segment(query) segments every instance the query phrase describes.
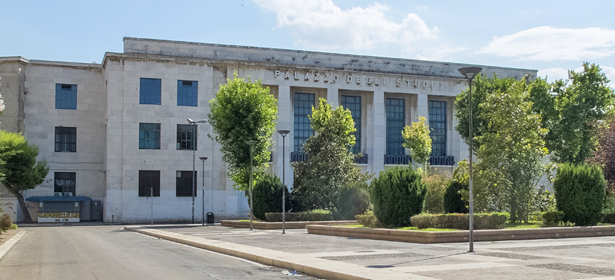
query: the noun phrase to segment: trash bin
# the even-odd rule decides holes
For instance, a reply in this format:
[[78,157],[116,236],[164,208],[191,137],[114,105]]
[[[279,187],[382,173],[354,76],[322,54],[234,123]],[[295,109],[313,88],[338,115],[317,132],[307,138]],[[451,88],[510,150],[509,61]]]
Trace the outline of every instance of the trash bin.
[[208,225],[211,224],[213,225],[214,223],[214,216],[213,212],[208,212],[206,215],[206,221]]

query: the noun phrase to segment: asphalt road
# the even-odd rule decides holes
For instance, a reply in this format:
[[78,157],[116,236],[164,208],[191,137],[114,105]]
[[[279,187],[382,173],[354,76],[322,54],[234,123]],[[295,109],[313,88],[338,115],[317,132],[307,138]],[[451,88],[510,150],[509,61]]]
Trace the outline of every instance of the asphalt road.
[[[34,227],[24,228],[27,232],[6,256],[0,260],[0,279],[206,279],[292,279],[297,277],[287,275],[283,269],[265,266],[236,258],[162,240],[131,232],[124,231],[121,226],[60,226],[56,227]],[[303,275],[300,279],[315,279]]]

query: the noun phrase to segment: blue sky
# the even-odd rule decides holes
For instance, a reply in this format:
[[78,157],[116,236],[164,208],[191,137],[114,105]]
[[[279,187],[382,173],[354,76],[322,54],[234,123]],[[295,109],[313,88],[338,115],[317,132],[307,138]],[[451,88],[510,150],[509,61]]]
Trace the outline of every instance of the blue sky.
[[611,81],[611,86],[615,88],[615,1],[506,1],[444,1],[296,0],[158,1],[51,1],[3,0],[1,5],[3,34],[0,40],[0,56],[21,56],[33,59],[100,63],[105,52],[122,52],[123,36],[240,45],[346,53],[537,69],[540,76],[548,76],[550,81],[557,78],[566,78],[566,70],[579,69],[584,61],[600,64]]

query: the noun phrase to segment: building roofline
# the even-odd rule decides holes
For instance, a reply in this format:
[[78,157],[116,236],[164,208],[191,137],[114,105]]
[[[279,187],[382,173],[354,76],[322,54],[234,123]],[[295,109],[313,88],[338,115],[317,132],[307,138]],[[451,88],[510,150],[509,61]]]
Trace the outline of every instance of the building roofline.
[[[128,37],[123,37],[123,41],[129,40],[140,41],[145,41],[163,43],[170,43],[184,45],[191,45],[202,46],[219,47],[239,49],[271,51],[284,52],[296,54],[328,55],[332,56],[352,58],[375,59],[381,59],[410,63],[414,62],[427,63],[431,63],[461,67],[468,66],[476,66],[494,69],[526,71],[538,71],[535,69],[517,68],[498,66],[483,65],[463,63],[453,62],[448,62],[424,60],[380,56],[364,55],[349,54],[325,52],[300,50],[286,49],[261,47],[221,44],[205,43],[169,40],[144,38]],[[177,56],[181,57],[181,55],[172,55]]]
[[20,56],[9,56],[7,57],[0,57],[0,63],[5,62],[19,62],[28,63],[30,60],[27,58]]

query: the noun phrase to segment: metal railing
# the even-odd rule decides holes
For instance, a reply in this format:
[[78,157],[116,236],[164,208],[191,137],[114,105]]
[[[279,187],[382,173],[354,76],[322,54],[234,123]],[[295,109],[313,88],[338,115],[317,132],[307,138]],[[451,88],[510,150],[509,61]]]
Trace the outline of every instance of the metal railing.
[[306,153],[302,152],[291,152],[291,162],[295,162],[299,161],[303,162],[307,161],[309,157],[308,156]]
[[385,155],[384,163],[387,164],[409,164],[412,160],[410,156],[408,155]]
[[366,154],[362,154],[362,156],[359,156],[357,155],[354,160],[356,164],[368,164],[368,155]]
[[430,165],[454,165],[455,163],[454,156],[437,156],[433,157],[429,157],[431,158],[429,159]]

